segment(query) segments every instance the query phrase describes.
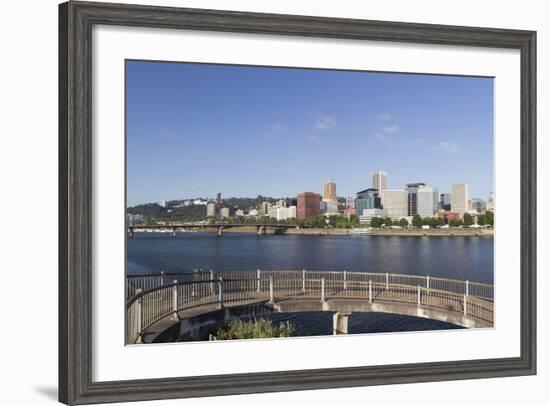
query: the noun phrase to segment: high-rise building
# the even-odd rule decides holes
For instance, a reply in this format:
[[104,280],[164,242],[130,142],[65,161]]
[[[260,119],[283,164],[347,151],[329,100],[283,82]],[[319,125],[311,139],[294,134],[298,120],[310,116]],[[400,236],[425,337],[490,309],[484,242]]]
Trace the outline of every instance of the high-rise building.
[[276,202],[276,207],[286,207],[287,205],[287,204],[286,200],[282,199]]
[[424,187],[427,185],[424,183],[418,182],[416,183],[410,183],[405,185],[405,189],[408,193],[408,216],[414,216],[417,212],[417,194],[419,189]]
[[261,195],[258,195],[256,199],[256,208],[257,210],[261,210],[262,206],[263,199]]
[[472,198],[470,201],[470,210],[475,211],[478,213],[482,213],[487,210],[486,209],[486,203],[483,199],[479,198]]
[[377,189],[370,188],[356,193],[356,197],[355,204],[354,204],[357,216],[363,215],[363,210],[368,209],[382,209],[381,197]]
[[261,214],[266,215],[268,214],[269,209],[271,206],[270,202],[266,201],[264,201],[261,203],[261,207],[260,210]]
[[494,211],[495,209],[495,201],[494,194],[495,193],[491,192],[486,204],[486,210],[489,210]]
[[408,211],[408,193],[404,190],[393,190],[387,189],[382,192],[382,196],[383,208],[385,216],[389,217],[393,220],[402,218],[403,217],[407,217]]
[[365,225],[370,225],[372,218],[377,217],[383,217],[384,215],[384,210],[382,209],[377,208],[373,208],[371,209],[364,209],[362,213],[363,214],[359,216],[358,215],[360,224]]
[[378,170],[371,173],[372,181],[372,187],[373,189],[377,189],[381,195],[384,190],[387,189],[387,173],[379,170]]
[[462,218],[465,212],[469,211],[469,207],[468,200],[469,202],[468,188],[468,184],[452,184],[451,187],[451,210],[459,214],[460,218]]
[[208,202],[206,206],[206,209],[207,217],[214,217],[216,213],[216,204],[213,202]]
[[272,218],[276,218],[278,220],[284,220],[292,218],[296,218],[297,211],[295,206],[283,207],[273,206],[269,208],[268,216]]
[[349,196],[345,198],[346,206],[346,208],[349,208],[354,209],[355,207],[355,199],[351,196]]
[[229,218],[230,212],[229,208],[223,207],[225,208],[221,208],[220,213],[221,217],[224,218]]
[[423,186],[418,189],[416,194],[417,196],[417,207],[416,214],[423,218],[428,217],[433,217],[438,209],[439,198],[439,194],[437,189],[429,186]]
[[321,197],[319,194],[310,192],[302,192],[297,195],[297,217],[301,219],[309,219],[318,217],[320,214],[320,205]]
[[324,187],[323,200],[328,201],[337,201],[336,188],[336,184],[332,178],[330,178],[325,182]]
[[449,193],[442,193],[444,194],[440,194],[439,208],[442,210],[446,210],[447,211],[451,210],[451,194]]

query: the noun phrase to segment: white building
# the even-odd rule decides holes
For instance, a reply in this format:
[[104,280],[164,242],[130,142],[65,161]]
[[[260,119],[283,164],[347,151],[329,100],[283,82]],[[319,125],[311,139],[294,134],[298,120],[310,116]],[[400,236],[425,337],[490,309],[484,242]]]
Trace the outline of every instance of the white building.
[[372,188],[377,189],[379,193],[382,193],[387,187],[387,173],[379,170],[371,173],[372,183]]
[[267,202],[262,202],[261,207],[261,212],[262,214],[267,215],[271,206],[271,204],[270,203],[266,201]]
[[220,213],[222,218],[229,218],[229,212],[230,214],[229,208],[221,208]]
[[489,197],[486,203],[486,210],[490,210],[494,211],[495,209],[495,201],[494,194],[495,193],[491,192]]
[[296,218],[296,206],[282,207],[273,206],[269,208],[268,212],[268,216],[271,218],[275,218],[277,221],[282,220],[286,220],[292,218]]
[[283,207],[283,208],[287,206],[286,201],[286,200],[281,199],[276,202],[276,206],[279,207]]
[[349,196],[345,198],[346,202],[346,208],[355,208],[355,198],[351,196]]
[[215,203],[213,202],[208,202],[206,206],[207,216],[208,217],[214,217],[215,215]]
[[408,192],[403,190],[395,190],[387,189],[382,191],[382,201],[384,213],[385,217],[389,217],[393,220],[408,216]]
[[236,209],[235,215],[240,217],[244,216],[244,211],[242,209],[238,209],[237,211]]
[[451,187],[451,210],[459,214],[460,218],[462,218],[465,212],[469,211],[469,203],[468,184],[452,184]]
[[207,205],[207,201],[204,201],[200,199],[197,199],[193,201],[193,204],[196,205]]
[[338,203],[337,201],[327,200],[325,202],[324,200],[325,206],[325,213],[330,215],[333,214],[337,214],[338,212]]
[[377,217],[384,217],[384,209],[374,208],[372,209],[365,209],[363,210],[363,214],[359,216],[359,220],[360,224],[365,225],[370,225],[372,218]]
[[165,200],[161,200],[158,204],[160,206],[164,208],[166,207],[166,202]]
[[259,211],[257,209],[253,208],[254,209],[250,209],[248,213],[249,216],[257,216],[259,215]]
[[437,212],[439,203],[439,194],[437,189],[429,186],[423,186],[417,190],[416,205],[416,212],[419,216],[423,218],[428,217],[433,217],[436,212]]

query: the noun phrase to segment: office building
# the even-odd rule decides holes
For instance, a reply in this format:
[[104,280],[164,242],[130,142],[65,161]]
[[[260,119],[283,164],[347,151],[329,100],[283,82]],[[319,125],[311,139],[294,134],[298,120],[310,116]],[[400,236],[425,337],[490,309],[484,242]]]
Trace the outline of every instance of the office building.
[[269,208],[269,210],[268,214],[270,218],[274,218],[278,220],[286,220],[292,218],[296,218],[297,213],[296,206],[282,207],[273,206]]
[[319,194],[311,192],[302,192],[297,195],[297,218],[304,219],[310,219],[318,217],[320,214],[320,207],[321,197]]
[[469,205],[468,184],[452,184],[451,187],[451,210],[459,214],[460,218],[462,218],[465,212],[469,211]]
[[404,190],[387,189],[382,192],[382,198],[384,214],[387,217],[389,217],[393,220],[399,219],[403,217],[407,217],[408,213],[408,192]]
[[417,190],[416,195],[416,214],[423,218],[428,217],[433,217],[436,212],[437,212],[439,203],[439,194],[437,189],[429,186],[422,186]]
[[439,209],[443,210],[447,210],[447,211],[451,210],[451,194],[449,193],[442,193],[441,195],[440,193],[439,208]]
[[351,196],[349,196],[345,198],[346,209],[347,208],[355,209],[355,199]]
[[360,224],[369,226],[372,219],[372,218],[377,217],[384,217],[384,210],[379,208],[373,208],[371,209],[364,209],[362,213],[363,214],[359,216],[358,215]]
[[408,216],[414,216],[417,212],[417,193],[419,189],[424,187],[427,185],[424,183],[418,182],[416,183],[410,183],[405,185],[405,189],[408,193]]
[[264,201],[261,203],[260,210],[261,214],[266,215],[268,214],[269,209],[271,206],[271,205],[268,201]]
[[445,224],[448,224],[450,221],[455,220],[459,220],[460,218],[460,214],[452,211],[444,210],[439,210],[436,214],[436,218],[440,218],[444,220]]
[[336,188],[336,184],[332,178],[330,178],[325,182],[324,187],[323,200],[328,201],[337,201]]
[[237,211],[236,209],[235,216],[241,217],[244,216],[244,211],[242,209],[238,209]]
[[486,204],[486,210],[489,210],[494,211],[495,209],[495,201],[494,194],[495,193],[491,192]]
[[485,201],[483,199],[479,198],[472,198],[470,201],[470,210],[474,211],[477,213],[482,213],[487,210],[486,209],[487,205]]
[[383,191],[387,188],[387,173],[379,170],[371,173],[372,183],[372,188],[378,190],[381,195]]
[[214,202],[208,202],[206,206],[206,209],[207,217],[215,217],[216,213],[216,206]]
[[381,197],[377,189],[370,188],[356,193],[355,208],[356,214],[359,218],[359,216],[363,215],[363,210],[368,209],[382,209]]
[[222,218],[229,218],[230,214],[230,212],[229,208],[224,208],[226,207],[222,208],[221,207],[220,213]]

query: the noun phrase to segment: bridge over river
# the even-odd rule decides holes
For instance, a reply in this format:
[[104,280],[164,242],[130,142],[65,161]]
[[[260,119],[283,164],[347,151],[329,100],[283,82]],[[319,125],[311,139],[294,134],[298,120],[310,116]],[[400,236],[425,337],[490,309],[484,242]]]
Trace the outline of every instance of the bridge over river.
[[178,231],[214,231],[221,236],[224,229],[248,227],[255,227],[256,229],[257,235],[265,235],[268,229],[272,229],[276,231],[284,231],[288,229],[294,229],[298,227],[296,225],[282,224],[267,224],[245,223],[228,223],[215,223],[211,224],[207,223],[193,223],[173,224],[151,225],[136,225],[128,226],[127,229],[128,237],[133,238],[135,232],[152,231],[169,231],[172,233],[172,237],[176,237]]
[[258,270],[254,271],[201,271],[190,273],[169,273],[127,276],[127,344],[155,342],[164,332],[178,330],[177,336],[189,336],[197,339],[202,329],[221,325],[234,318],[263,316],[279,312],[295,312],[324,311],[333,312],[333,334],[348,334],[348,319],[352,312],[382,312],[434,319],[470,328],[477,327],[492,327],[494,322],[494,289],[492,285],[476,282],[424,276],[396,274],[336,271],[284,270]]

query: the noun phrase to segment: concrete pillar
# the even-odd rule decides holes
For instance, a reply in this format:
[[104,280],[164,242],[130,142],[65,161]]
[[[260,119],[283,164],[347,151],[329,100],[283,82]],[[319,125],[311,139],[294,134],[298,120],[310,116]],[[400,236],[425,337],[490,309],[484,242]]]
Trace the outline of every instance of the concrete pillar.
[[420,306],[421,304],[421,294],[420,285],[417,285],[417,306]]
[[469,282],[470,281],[466,280],[465,285],[465,295],[468,296],[469,296]]
[[302,292],[305,292],[306,290],[306,271],[304,268],[302,271]]
[[223,226],[219,226],[218,229],[217,235],[220,236],[222,236]]
[[178,308],[178,295],[177,286],[178,288],[177,280],[173,280],[172,293],[172,320],[178,320],[178,316],[177,312]]
[[218,283],[218,289],[219,287],[218,294],[218,306],[221,310],[223,307],[224,298],[223,283],[223,279],[224,278],[220,277]]
[[427,276],[426,279],[426,288],[429,289],[430,287],[430,276]]
[[260,292],[261,290],[261,273],[260,269],[257,269],[257,292]]
[[175,238],[176,238],[177,234],[177,230],[176,227],[173,227],[172,232],[172,237]]
[[209,278],[211,282],[210,283],[210,295],[214,296],[213,295],[215,294],[214,279],[215,279],[214,275],[214,271],[212,270],[210,270],[210,278]]
[[468,295],[464,295],[463,300],[463,312],[464,316],[467,316],[467,305],[468,307],[467,299]]
[[262,226],[257,226],[257,236],[260,236],[261,234],[261,230]]
[[130,227],[129,230],[129,238],[133,239],[134,235],[134,232],[133,227]]
[[389,288],[389,273],[386,273],[386,290],[390,289]]
[[345,291],[347,288],[347,272],[345,269],[343,272],[343,287]]
[[373,281],[369,280],[368,291],[369,289],[369,302],[372,303],[372,282]]
[[[142,343],[142,332],[143,334],[142,327],[142,301],[141,297],[137,299],[136,316],[135,321],[136,319],[136,325],[138,333],[138,335],[136,339],[136,343],[138,344]],[[136,295],[141,294],[142,290],[143,289],[139,288],[135,291]]]
[[270,276],[269,279],[269,292],[270,298],[269,303],[273,304],[274,302],[274,285],[273,276]]
[[321,302],[325,303],[325,278],[322,278],[321,281]]
[[348,321],[350,314],[351,313],[346,313],[336,312],[333,316],[333,335],[348,334]]

